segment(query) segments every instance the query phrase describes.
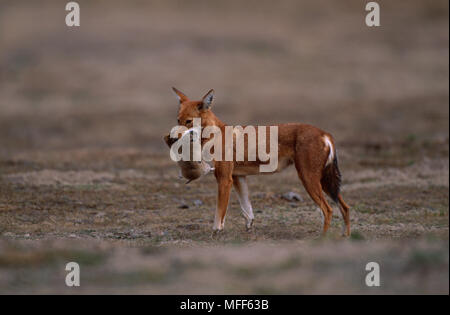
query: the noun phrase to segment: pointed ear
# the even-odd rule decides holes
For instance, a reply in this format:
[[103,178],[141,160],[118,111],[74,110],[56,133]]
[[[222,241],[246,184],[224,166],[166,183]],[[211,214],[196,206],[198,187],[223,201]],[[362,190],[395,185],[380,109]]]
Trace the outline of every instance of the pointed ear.
[[206,110],[210,108],[212,103],[214,99],[214,91],[212,88],[202,99],[202,103],[200,107],[198,108],[201,110]]
[[188,100],[187,96],[183,93],[174,87],[172,87],[172,89],[174,92],[180,103],[180,104]]

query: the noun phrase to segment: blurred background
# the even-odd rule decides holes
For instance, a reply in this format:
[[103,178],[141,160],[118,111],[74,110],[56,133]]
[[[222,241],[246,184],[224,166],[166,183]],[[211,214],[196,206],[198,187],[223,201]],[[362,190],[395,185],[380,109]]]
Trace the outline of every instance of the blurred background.
[[2,0],[0,10],[0,122],[2,139],[1,154],[17,150],[112,146],[140,146],[157,150],[165,149],[159,137],[174,124],[178,105],[169,88],[176,86],[192,98],[199,98],[211,88],[216,90],[215,112],[226,122],[233,124],[256,124],[293,121],[314,123],[333,133],[339,141],[375,141],[401,139],[413,134],[422,139],[435,140],[445,138],[448,132],[448,1],[410,1],[403,3],[380,1],[382,26],[369,28],[365,24],[365,1],[281,1],[275,5],[272,1],[179,1],[78,1],[81,8],[81,27],[68,28],[65,24],[65,1],[14,1]]
[[[448,270],[449,26],[448,1],[378,1],[381,9],[381,26],[368,28],[365,23],[365,1],[289,1],[221,1],[94,1],[80,0],[81,27],[65,26],[65,1],[0,1],[0,292],[51,291],[36,272],[27,274],[31,282],[23,282],[24,273],[13,266],[50,268],[56,257],[81,256],[98,268],[118,245],[180,247],[258,243],[252,257],[242,247],[243,264],[264,256],[287,250],[281,245],[269,250],[259,242],[294,242],[300,256],[312,250],[302,242],[318,238],[321,218],[293,172],[250,180],[250,189],[257,218],[255,232],[246,234],[236,198],[232,197],[225,234],[217,240],[209,238],[215,204],[214,178],[210,177],[186,187],[177,178],[176,165],[170,161],[162,136],[175,125],[178,105],[170,87],[175,86],[195,100],[212,88],[217,92],[213,110],[225,123],[263,125],[286,122],[303,122],[315,125],[335,135],[344,177],[344,196],[352,208],[353,240],[400,241],[398,248],[377,249],[386,254],[408,247],[414,251],[388,263],[404,271],[411,281],[386,287],[389,292],[448,292],[448,277],[439,277]],[[197,282],[196,292],[237,293],[294,293],[317,292],[336,293],[337,287],[295,276],[300,267],[303,273],[315,263],[303,265],[294,256],[268,267],[281,273],[262,280],[249,269],[234,269],[235,280],[223,275],[224,286]],[[180,286],[167,281],[185,276],[169,270],[142,270],[138,269],[112,283],[93,280],[89,291],[137,284],[149,292],[182,292],[200,278],[191,274]],[[67,247],[58,242],[81,242],[79,251],[42,254],[41,249]],[[103,257],[96,257],[93,242],[107,242]],[[432,238],[437,249],[424,245],[415,251],[416,240]],[[349,257],[364,246],[357,242],[341,251]],[[360,266],[349,264],[334,285],[352,277],[346,273]],[[335,217],[331,239],[338,240],[340,217]],[[326,255],[337,253],[333,244],[321,244]],[[348,284],[348,293],[364,290],[357,282]],[[291,191],[299,195],[300,202],[282,196]],[[332,275],[334,266],[326,265],[320,275]],[[116,267],[127,262],[113,255]],[[172,253],[157,259],[172,261]],[[198,257],[217,255],[205,250]],[[32,239],[23,249],[18,243]],[[239,282],[242,277],[255,281]],[[202,266],[215,261],[205,259]],[[429,282],[429,286],[413,286]],[[52,242],[44,247],[41,241]],[[424,281],[423,270],[429,275]]]

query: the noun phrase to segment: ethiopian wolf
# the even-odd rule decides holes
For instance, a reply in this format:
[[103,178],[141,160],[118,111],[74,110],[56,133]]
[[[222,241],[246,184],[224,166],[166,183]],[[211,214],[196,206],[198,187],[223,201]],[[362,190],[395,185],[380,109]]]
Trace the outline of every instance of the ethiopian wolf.
[[[217,146],[211,146],[214,166],[214,172],[217,183],[217,203],[213,228],[217,232],[223,229],[232,185],[237,193],[243,214],[246,220],[246,227],[251,228],[254,218],[253,210],[249,197],[246,176],[251,175],[273,174],[282,170],[293,163],[298,176],[311,198],[320,208],[323,214],[323,235],[328,231],[332,217],[332,209],[324,195],[324,191],[333,201],[338,204],[344,221],[343,232],[345,236],[350,236],[350,222],[349,207],[340,195],[341,176],[338,166],[338,161],[333,137],[328,133],[308,124],[294,123],[280,124],[268,127],[248,129],[240,127],[232,133],[232,139],[231,143],[232,159],[225,158],[230,151],[230,139],[226,139],[230,126],[221,121],[211,110],[215,92],[211,89],[201,100],[195,101],[190,100],[186,95],[174,87],[173,89],[179,101],[178,125],[188,128],[194,128],[194,120],[201,120],[200,130],[214,129],[218,132],[208,132],[209,136],[201,138],[201,145],[207,145],[213,137],[217,137],[214,142]],[[275,167],[270,166],[271,162],[267,158],[265,143],[269,145],[271,149],[275,146],[277,154]],[[258,157],[254,153],[254,146],[249,139],[252,135],[256,137],[258,144],[264,142],[263,151],[258,146]],[[238,158],[237,145],[240,134],[243,145],[245,158]],[[269,166],[269,171],[261,171],[261,166]]]

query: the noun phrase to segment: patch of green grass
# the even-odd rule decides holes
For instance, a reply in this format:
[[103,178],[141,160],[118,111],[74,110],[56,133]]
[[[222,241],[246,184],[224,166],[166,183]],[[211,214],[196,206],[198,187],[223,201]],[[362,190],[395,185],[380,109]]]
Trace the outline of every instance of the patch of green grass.
[[408,134],[405,139],[406,142],[409,143],[413,143],[417,141],[417,135],[413,134]]
[[236,268],[235,267],[233,271],[238,277],[249,278],[253,278],[257,276],[261,272],[260,268],[256,268],[251,266],[240,266]]
[[272,286],[266,286],[262,285],[264,286],[258,286],[253,289],[254,293],[254,294],[261,295],[268,295],[281,294],[281,292],[277,289]]
[[362,183],[368,183],[375,182],[379,179],[372,177],[367,177],[369,178],[364,178],[359,181]]
[[160,284],[166,282],[169,278],[168,273],[161,270],[143,269],[141,270],[137,270],[121,273],[111,273],[101,274],[91,280],[96,283],[101,283],[111,285],[130,286],[150,283],[155,284]]
[[287,270],[295,268],[301,265],[301,260],[299,256],[291,256],[286,260],[280,263],[277,267],[277,269],[282,270]]
[[143,255],[158,255],[162,253],[166,250],[166,248],[159,246],[146,246],[140,249],[140,250]]
[[352,231],[350,236],[350,240],[355,241],[360,241],[365,240],[365,237],[360,233],[362,232],[356,231]]
[[8,268],[39,267],[44,266],[46,267],[53,266],[60,263],[76,262],[84,266],[92,266],[100,264],[104,262],[106,258],[105,253],[78,250],[74,251],[68,250],[52,250],[27,252],[25,249],[22,249],[4,253],[4,254],[0,256],[0,267]]
[[297,256],[292,256],[278,263],[272,265],[266,266],[240,266],[232,270],[238,277],[253,278],[257,277],[259,275],[267,275],[271,274],[271,275],[296,268],[301,265],[301,261],[300,257],[296,255]]
[[428,270],[429,269],[441,267],[448,267],[448,247],[447,250],[441,249],[432,249],[434,250],[426,249],[414,249],[411,253],[408,258],[405,269],[408,271],[416,269]]
[[87,251],[83,251],[79,250],[80,251],[69,251],[64,254],[64,260],[69,260],[79,263],[80,265],[87,266],[91,266],[98,265],[104,262],[107,258],[105,254],[104,253]]
[[409,160],[407,160],[406,165],[406,166],[410,166],[414,165],[416,161],[411,159]]
[[375,213],[375,211],[367,206],[368,205],[362,204],[356,204],[352,206],[352,210],[357,212],[371,214]]

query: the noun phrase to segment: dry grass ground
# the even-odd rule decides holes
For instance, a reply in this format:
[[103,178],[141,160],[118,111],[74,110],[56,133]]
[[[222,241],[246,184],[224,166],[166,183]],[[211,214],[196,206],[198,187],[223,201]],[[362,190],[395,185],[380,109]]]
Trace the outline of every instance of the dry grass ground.
[[[382,27],[372,30],[364,25],[364,9],[361,1],[282,1],[276,5],[271,1],[196,1],[188,4],[182,1],[128,2],[79,0],[82,11],[82,26],[75,30],[64,26],[64,9],[58,1],[29,2],[1,1],[0,11],[0,293],[95,293],[448,293],[449,154],[448,63],[448,1],[411,1],[406,4],[381,1]],[[224,233],[211,236],[216,191],[213,175],[187,185],[177,177],[177,167],[170,159],[162,137],[176,122],[177,104],[169,88],[174,85],[196,98],[215,87],[217,98],[214,111],[229,124],[267,124],[293,121],[312,123],[335,135],[343,178],[343,195],[351,207],[353,236],[347,241],[340,237],[341,218],[336,213],[328,238],[318,241],[321,215],[302,187],[293,168],[274,176],[251,177],[249,184],[256,217],[254,230],[246,232],[236,196],[232,196]],[[81,262],[83,270],[82,287],[77,291],[64,289],[64,265],[69,259]],[[365,265],[369,261],[379,261],[382,271],[382,287],[375,289],[364,286]],[[303,201],[287,201],[280,196],[290,190],[301,195]]]

